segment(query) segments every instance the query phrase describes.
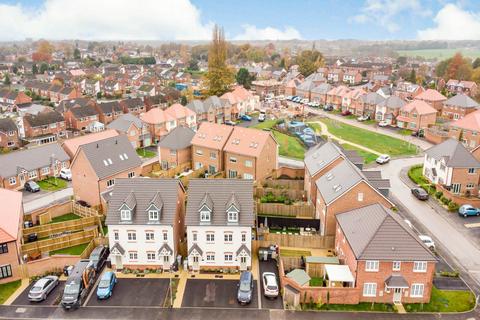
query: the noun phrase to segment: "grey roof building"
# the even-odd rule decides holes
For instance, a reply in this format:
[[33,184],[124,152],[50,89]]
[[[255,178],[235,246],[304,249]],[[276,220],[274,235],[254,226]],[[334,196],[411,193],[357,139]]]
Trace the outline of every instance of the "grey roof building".
[[18,131],[18,129],[14,121],[10,118],[4,118],[0,119],[0,132],[6,133],[10,132],[14,132]]
[[322,144],[318,144],[307,151],[304,160],[305,166],[311,176],[316,174],[338,158],[348,159],[351,161],[361,169],[363,165],[363,160],[355,151],[347,153],[339,146],[332,142],[329,141]]
[[0,155],[0,176],[6,178],[16,176],[22,172],[23,170],[27,172],[46,167],[50,167],[56,161],[60,161],[62,162],[71,160],[70,158],[59,144],[53,143],[34,148],[9,153],[4,155]]
[[132,123],[138,128],[140,129],[143,127],[143,123],[139,118],[132,114],[128,113],[120,116],[107,125],[107,128],[116,130],[123,133],[126,133],[130,127]]
[[[127,224],[138,225],[147,225],[151,224],[172,225],[176,223],[175,218],[177,214],[177,202],[180,201],[180,192],[184,192],[183,184],[177,179],[156,179],[134,178],[132,179],[116,179],[108,204],[108,210],[106,220],[107,225]],[[132,210],[131,221],[121,221],[120,210],[125,206]],[[148,211],[154,207],[159,213],[159,219],[156,221],[149,220]]]
[[173,150],[178,150],[190,147],[192,139],[196,133],[191,129],[183,126],[178,126],[167,134],[167,135],[163,137],[161,141],[158,143],[158,147]]
[[379,104],[385,100],[386,99],[379,94],[375,92],[370,92],[365,95],[363,95],[360,97],[360,101],[367,104],[375,105]]
[[50,110],[46,110],[48,111],[41,112],[35,115],[33,114],[26,114],[23,119],[25,121],[29,123],[31,127],[35,128],[36,127],[46,126],[48,125],[65,121],[64,117],[59,112]]
[[[253,192],[253,181],[240,179],[192,179],[189,181],[188,196],[185,224],[187,226],[197,226],[202,225],[223,226],[232,225],[253,227],[255,223]],[[233,205],[238,212],[238,223],[227,222],[227,211]],[[200,210],[206,210],[210,211],[211,217],[210,222],[205,223],[200,221]]]
[[474,100],[467,95],[463,94],[464,93],[460,93],[445,101],[444,104],[445,106],[456,107],[467,109],[475,108],[475,109],[480,107],[480,105]]
[[312,93],[321,94],[325,94],[333,88],[333,86],[327,83],[323,83],[317,86],[312,89],[311,90]]
[[99,179],[105,178],[126,170],[138,167],[143,163],[125,134],[117,136],[82,145],[80,146],[74,159],[74,163],[79,152],[84,152],[85,156]]
[[379,204],[375,204],[367,206],[336,215],[336,220],[344,235],[357,260],[380,260],[403,261],[436,261],[437,259],[433,253],[426,247],[418,237],[405,223],[398,214],[392,212]]
[[98,103],[97,106],[101,113],[102,112],[104,114],[108,114],[123,113],[123,109],[119,102],[117,101],[112,101],[110,102]]
[[439,161],[444,160],[446,167],[469,168],[480,168],[480,162],[466,149],[462,143],[455,139],[449,139],[441,143],[432,147],[425,151],[426,155]]
[[217,96],[211,96],[206,99],[202,101],[200,100],[194,100],[187,104],[186,107],[195,112],[198,114],[206,113],[207,112],[211,109],[219,109],[223,108],[227,106],[229,102],[225,99],[222,99]]

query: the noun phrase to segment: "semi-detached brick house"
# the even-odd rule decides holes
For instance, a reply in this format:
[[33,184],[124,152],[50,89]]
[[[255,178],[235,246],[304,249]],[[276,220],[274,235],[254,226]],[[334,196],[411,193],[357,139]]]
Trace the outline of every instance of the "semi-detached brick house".
[[22,278],[22,274],[20,266],[22,264],[21,251],[21,246],[23,219],[23,214],[22,193],[20,192],[3,189],[0,189],[0,202],[2,205],[2,210],[0,222],[0,284],[11,282]]
[[120,135],[79,146],[76,154],[72,161],[71,169],[74,194],[77,200],[84,200],[93,206],[97,206],[101,205],[101,193],[111,190],[115,183],[115,178],[132,178],[140,175],[142,162],[128,139],[125,135]]
[[176,167],[183,164],[192,164],[192,140],[196,133],[191,129],[187,127],[179,126],[174,129],[161,140],[158,144],[158,148],[159,162],[163,170],[165,170]]
[[123,108],[118,101],[113,101],[109,102],[101,103],[96,104],[96,108],[99,116],[99,121],[106,125],[113,121],[119,117],[123,114],[124,114],[124,110]]
[[78,131],[87,131],[94,123],[98,122],[99,118],[98,111],[93,106],[89,105],[82,106],[80,105],[75,105],[67,110],[64,114],[65,119],[68,128]]
[[320,220],[320,231],[322,235],[335,235],[335,215],[339,213],[359,208],[368,205],[378,203],[386,207],[390,208],[395,205],[387,198],[388,190],[390,186],[389,181],[381,178],[380,172],[363,172],[354,165],[348,161],[343,161],[322,176],[316,180],[317,192],[317,198],[315,206],[316,210],[316,218]]
[[335,249],[341,263],[347,265],[355,279],[355,286],[358,290],[359,302],[396,303],[428,303],[431,296],[435,266],[437,260],[433,253],[422,243],[418,237],[404,222],[399,215],[378,204],[373,204],[336,215],[337,227],[335,234]]
[[404,128],[416,131],[427,128],[432,125],[436,124],[436,118],[437,110],[424,101],[420,100],[415,100],[407,104],[401,108],[399,114],[396,119],[398,128]]
[[477,102],[468,96],[464,94],[460,93],[450,98],[444,102],[442,110],[442,117],[449,120],[456,120],[460,119],[473,112],[477,110],[480,106]]
[[37,114],[26,114],[23,118],[23,123],[26,139],[31,144],[37,144],[39,145],[56,141],[66,135],[66,124],[63,116],[59,112],[47,109]]
[[9,153],[0,156],[0,187],[15,190],[23,189],[25,182],[30,180],[39,181],[51,176],[58,176],[61,169],[69,166],[70,158],[65,152],[57,143],[53,143],[29,149]]
[[140,98],[131,98],[129,99],[125,99],[120,101],[120,105],[122,106],[124,113],[131,113],[137,116],[138,116],[146,111],[146,108],[142,99]]
[[461,141],[469,149],[474,149],[480,145],[480,110],[477,110],[456,121],[451,122],[449,128],[448,136]]
[[12,119],[8,118],[0,119],[0,148],[7,148],[11,149],[20,147],[20,142],[19,138],[18,129],[15,123]]
[[116,130],[118,133],[127,135],[129,140],[134,148],[145,147],[151,144],[150,132],[149,134],[148,126],[144,123],[139,118],[132,114],[123,114],[115,120],[108,124],[107,128]]
[[440,114],[442,110],[444,102],[448,99],[436,90],[432,89],[427,89],[427,90],[423,92],[415,97],[416,100],[421,100],[429,104],[429,105],[437,110],[438,114]]

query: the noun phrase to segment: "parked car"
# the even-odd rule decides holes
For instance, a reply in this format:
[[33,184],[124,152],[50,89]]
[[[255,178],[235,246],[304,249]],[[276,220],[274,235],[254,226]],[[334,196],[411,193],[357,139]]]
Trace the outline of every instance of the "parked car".
[[377,156],[376,162],[379,164],[384,164],[389,162],[390,160],[390,156],[386,154],[383,154],[378,157]]
[[252,120],[251,116],[247,115],[242,115],[240,118],[241,120],[246,121],[250,121]]
[[428,200],[429,196],[429,194],[422,188],[416,187],[411,189],[412,194],[418,199],[421,200]]
[[279,293],[279,289],[275,273],[269,272],[264,272],[262,275],[263,286],[264,290],[264,296],[268,297],[269,298],[277,298]]
[[61,300],[61,306],[67,310],[76,308],[81,306],[87,297],[91,289],[94,285],[97,275],[92,265],[91,261],[84,259],[78,262],[73,269],[67,279],[64,290]]
[[63,180],[68,180],[68,181],[72,180],[72,175],[71,170],[67,168],[63,168],[62,170],[61,168],[60,174],[60,178],[65,179]]
[[480,214],[480,209],[467,204],[461,206],[458,211],[459,215],[464,217],[473,216],[479,216]]
[[266,114],[264,112],[260,112],[260,113],[258,117],[258,121],[260,122],[264,122],[266,119]]
[[418,235],[419,239],[431,250],[435,250],[435,244],[431,237],[426,235]]
[[82,200],[78,200],[76,203],[84,207],[90,208],[92,206],[86,202],[87,201]]
[[251,272],[249,271],[243,271],[241,274],[238,286],[237,299],[237,301],[241,304],[248,304],[251,302],[253,293],[253,276]]
[[38,184],[34,181],[27,181],[24,186],[25,190],[32,193],[39,192],[40,190],[40,188]]
[[30,233],[32,234],[28,234],[27,239],[28,242],[33,242],[38,240],[38,237],[37,233]]
[[417,131],[413,131],[411,135],[411,136],[420,137],[420,138],[424,137],[424,133],[423,129],[421,129]]
[[324,111],[333,111],[333,106],[331,105],[325,105],[323,108]]
[[290,101],[291,99],[292,101],[293,96],[287,96],[285,99]]
[[357,120],[361,122],[365,121],[370,120],[370,116],[368,115],[364,115],[357,118]]
[[378,125],[378,126],[383,127],[385,127],[389,125],[389,123],[387,121],[383,120],[379,122]]
[[36,281],[32,288],[29,290],[28,297],[29,301],[34,302],[44,301],[50,293],[59,283],[58,276],[46,276]]
[[307,99],[302,99],[300,102],[303,104],[308,104],[309,102],[309,100]]
[[24,221],[24,226],[25,230],[26,228],[30,228],[33,227],[33,222],[30,220],[26,220],[28,221]]
[[411,229],[413,229],[413,225],[410,220],[406,219],[404,219],[405,224],[407,224],[407,226]]
[[235,126],[236,123],[230,120],[226,120],[225,123],[226,124],[224,125]]
[[93,249],[93,250],[90,255],[89,259],[92,263],[94,268],[97,273],[102,269],[105,264],[106,260],[107,259],[109,254],[109,248],[102,245],[100,245]]
[[349,110],[345,110],[341,112],[341,115],[344,116],[348,116],[352,114]]
[[111,297],[113,292],[113,290],[118,280],[117,279],[114,272],[110,271],[109,271],[105,273],[104,273],[101,278],[97,289],[97,299],[107,299]]

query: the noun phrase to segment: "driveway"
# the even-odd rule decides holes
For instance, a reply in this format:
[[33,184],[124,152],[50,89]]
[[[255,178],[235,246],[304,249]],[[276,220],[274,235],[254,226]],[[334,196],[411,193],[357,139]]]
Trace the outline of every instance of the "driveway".
[[34,283],[32,283],[13,301],[12,305],[28,305],[35,306],[39,305],[44,306],[58,305],[61,299],[65,285],[65,281],[60,281],[57,287],[53,289],[47,297],[47,299],[41,302],[29,302],[28,297],[29,290],[33,287]]
[[24,192],[24,196],[23,200],[24,210],[25,214],[26,214],[37,209],[46,207],[54,203],[63,201],[69,199],[73,196],[73,188],[69,186],[69,187],[58,191],[52,192],[41,191],[33,194],[28,192]]
[[265,272],[271,272],[275,273],[277,278],[277,282],[279,283],[278,269],[276,260],[270,260],[268,261],[259,261],[259,268],[260,272],[259,277],[260,287],[261,301],[261,305],[263,309],[283,309],[283,302],[282,298],[280,294],[276,299],[269,299],[263,295],[264,290],[263,286],[262,275]]
[[112,297],[105,300],[98,300],[96,297],[96,292],[98,284],[93,288],[91,296],[85,305],[88,306],[100,306],[104,307],[109,306],[129,306],[133,307],[138,306],[145,307],[149,307],[153,306],[158,307],[162,307],[166,296],[169,284],[169,279],[153,279],[137,278],[133,279],[129,278],[119,278],[117,283],[114,288]]
[[443,250],[458,265],[466,272],[475,279],[477,285],[480,284],[480,252],[479,239],[466,232],[466,228],[459,221],[464,221],[455,214],[448,213],[444,210],[437,210],[431,206],[428,202],[419,201],[412,196],[410,188],[413,184],[406,177],[400,178],[401,174],[402,168],[407,168],[413,165],[423,163],[423,157],[411,158],[393,160],[388,164],[375,168],[375,170],[381,169],[383,177],[390,179],[391,186],[390,193],[396,202],[400,202],[400,208],[403,214],[415,224],[415,227],[423,233],[427,233],[433,237],[441,254]]
[[252,120],[250,121],[243,121],[237,124],[236,125],[236,126],[245,127],[251,127],[256,125],[260,122],[258,122],[258,117],[252,117]]
[[186,307],[223,308],[258,308],[257,281],[254,281],[253,295],[251,304],[246,305],[240,305],[237,301],[237,288],[238,280],[188,279],[185,290],[182,302],[182,308]]

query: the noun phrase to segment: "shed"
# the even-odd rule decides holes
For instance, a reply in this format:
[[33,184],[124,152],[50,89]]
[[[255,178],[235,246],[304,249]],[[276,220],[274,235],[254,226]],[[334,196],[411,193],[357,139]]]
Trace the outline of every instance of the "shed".
[[354,287],[355,280],[348,266],[346,265],[338,265],[326,264],[324,266],[325,270],[325,274],[324,276],[327,281],[327,287]]
[[294,269],[286,275],[286,276],[294,281],[294,282],[300,286],[304,286],[308,285],[311,279],[311,277],[302,269]]

